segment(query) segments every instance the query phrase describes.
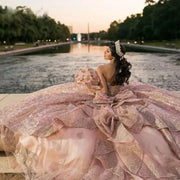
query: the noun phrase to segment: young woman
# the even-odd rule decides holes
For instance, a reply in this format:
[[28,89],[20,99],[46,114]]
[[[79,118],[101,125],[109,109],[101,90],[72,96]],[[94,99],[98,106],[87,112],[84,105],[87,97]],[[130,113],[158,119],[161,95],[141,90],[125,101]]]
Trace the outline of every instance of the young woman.
[[128,83],[128,80],[131,74],[130,71],[131,65],[124,57],[124,56],[126,52],[125,47],[120,44],[120,41],[115,42],[117,43],[110,45],[112,46],[107,47],[104,53],[104,59],[110,61],[109,63],[98,67],[97,69],[98,75],[99,76],[102,87],[102,92],[106,93],[107,94],[111,94],[110,90],[107,86],[122,85],[125,83]]
[[135,179],[139,180],[148,179],[176,179],[180,178],[180,98],[179,94],[148,85],[136,82],[129,82],[131,64],[124,58],[125,52],[124,48],[118,41],[105,50],[104,58],[110,60],[108,64],[99,66],[96,71],[92,69],[81,69],[77,74],[75,78],[75,83],[69,83],[50,87],[30,94],[27,98],[15,105],[6,108],[0,111],[1,135],[0,148],[8,153],[11,152],[25,175],[26,179],[75,180],[88,180],[92,179],[101,180],[126,180]]

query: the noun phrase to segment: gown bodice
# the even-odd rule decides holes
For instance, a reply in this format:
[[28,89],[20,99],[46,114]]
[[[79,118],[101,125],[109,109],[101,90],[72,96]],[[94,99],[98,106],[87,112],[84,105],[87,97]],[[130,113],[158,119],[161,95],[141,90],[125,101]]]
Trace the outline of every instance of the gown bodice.
[[89,87],[98,86],[100,85],[100,81],[97,73],[94,69],[90,68],[86,68],[84,69],[80,69],[75,76],[75,82],[79,84],[87,85]]

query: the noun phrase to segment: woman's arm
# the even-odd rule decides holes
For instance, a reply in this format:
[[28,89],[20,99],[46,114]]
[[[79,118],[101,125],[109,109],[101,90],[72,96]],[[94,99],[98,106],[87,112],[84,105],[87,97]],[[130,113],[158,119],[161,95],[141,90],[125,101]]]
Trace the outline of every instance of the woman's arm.
[[102,86],[102,87],[101,91],[106,94],[108,93],[108,90],[106,80],[103,74],[103,66],[98,66],[97,71],[100,81],[100,82]]
[[90,87],[88,87],[89,90],[95,94],[97,92],[102,90],[100,89]]

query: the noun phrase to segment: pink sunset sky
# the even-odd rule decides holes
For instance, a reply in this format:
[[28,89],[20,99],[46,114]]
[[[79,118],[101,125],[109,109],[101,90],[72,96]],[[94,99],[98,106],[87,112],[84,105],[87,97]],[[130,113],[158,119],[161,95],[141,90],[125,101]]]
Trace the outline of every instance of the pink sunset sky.
[[18,6],[26,6],[30,8],[37,15],[41,15],[47,13],[51,17],[60,22],[68,26],[73,26],[73,33],[87,33],[88,29],[88,22],[89,24],[89,28],[90,32],[99,32],[101,29],[106,31],[109,27],[110,23],[115,20],[118,21],[125,21],[126,17],[132,14],[142,13],[143,8],[146,7],[145,0],[0,0],[0,5],[4,7],[5,5],[14,9]]

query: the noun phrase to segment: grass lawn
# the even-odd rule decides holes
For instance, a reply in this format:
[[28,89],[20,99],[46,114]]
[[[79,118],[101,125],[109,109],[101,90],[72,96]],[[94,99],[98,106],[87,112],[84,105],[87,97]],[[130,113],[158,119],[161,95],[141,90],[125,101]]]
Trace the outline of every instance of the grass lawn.
[[[35,43],[25,43],[23,44],[8,45],[4,45],[0,44],[0,52],[10,51],[10,50],[25,49],[26,48],[35,47]],[[47,42],[49,43],[41,44],[43,43],[39,44],[40,46],[42,45],[49,44],[47,45],[54,44],[58,44],[53,42]],[[8,48],[6,51],[7,46]]]
[[11,48],[11,46],[13,46],[13,50],[20,49],[29,48],[30,47],[34,47],[34,44],[32,43],[30,44],[16,45],[0,45],[0,52],[4,52],[5,51],[5,47],[7,47]]

